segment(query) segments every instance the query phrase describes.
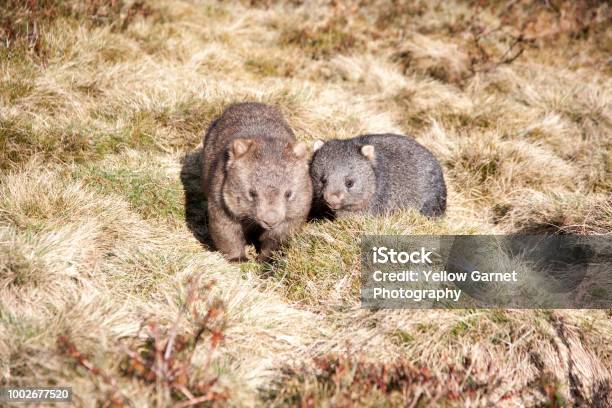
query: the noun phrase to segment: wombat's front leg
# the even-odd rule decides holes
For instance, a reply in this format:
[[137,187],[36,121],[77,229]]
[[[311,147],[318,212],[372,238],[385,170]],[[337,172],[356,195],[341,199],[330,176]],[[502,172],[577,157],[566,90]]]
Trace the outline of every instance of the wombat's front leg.
[[260,239],[261,245],[260,252],[257,257],[257,261],[262,262],[270,261],[272,252],[278,249],[291,233],[296,231],[299,227],[300,222],[295,224],[286,222],[271,230],[267,230],[262,233],[259,239]]
[[212,239],[215,245],[216,249],[223,253],[228,260],[234,262],[238,262],[246,259],[245,247],[246,243],[243,230],[241,224],[228,217],[225,213],[217,208],[213,207],[209,204],[208,208],[209,230]]

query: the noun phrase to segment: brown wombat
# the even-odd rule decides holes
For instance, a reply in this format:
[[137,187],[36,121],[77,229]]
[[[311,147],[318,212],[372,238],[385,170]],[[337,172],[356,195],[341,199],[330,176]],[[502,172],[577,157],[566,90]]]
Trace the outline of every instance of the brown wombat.
[[203,190],[207,198],[209,231],[215,247],[232,261],[244,260],[246,243],[253,242],[259,251],[258,260],[268,260],[271,254],[291,232],[296,231],[307,218],[312,198],[312,185],[309,172],[306,144],[296,141],[295,136],[277,108],[260,103],[241,103],[231,105],[211,124],[205,136],[203,152]]

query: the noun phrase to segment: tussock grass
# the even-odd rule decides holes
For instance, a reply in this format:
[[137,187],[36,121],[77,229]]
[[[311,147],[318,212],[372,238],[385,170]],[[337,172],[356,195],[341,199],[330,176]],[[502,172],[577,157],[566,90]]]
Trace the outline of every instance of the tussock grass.
[[[384,369],[396,373],[406,368],[406,381],[392,386],[411,395],[430,388],[448,405],[501,406],[556,404],[593,406],[610,404],[611,330],[609,311],[429,310],[371,312],[358,309],[359,235],[367,233],[404,234],[478,234],[530,232],[608,234],[612,231],[610,8],[605,3],[520,0],[512,3],[453,1],[290,2],[90,1],[5,2],[0,10],[0,367],[3,385],[72,385],[77,407],[102,405],[115,388],[72,360],[57,344],[61,335],[115,382],[117,390],[136,406],[166,406],[176,401],[163,385],[149,383],[123,367],[126,345],[145,351],[151,339],[142,328],[152,321],[166,338],[186,303],[191,278],[214,281],[210,295],[224,302],[227,319],[224,341],[214,350],[199,342],[190,366],[192,381],[218,377],[215,391],[228,390],[228,404],[238,406],[296,403],[323,405],[414,402],[369,381]],[[408,133],[433,151],[442,163],[450,191],[446,218],[432,221],[408,211],[385,217],[359,217],[309,223],[268,266],[251,262],[233,266],[195,239],[185,222],[202,220],[196,153],[204,130],[227,103],[248,100],[278,104],[300,140],[347,138],[367,131]],[[198,331],[197,321],[180,318],[176,330],[183,339]],[[316,365],[323,360],[346,369],[346,373]],[[407,367],[417,367],[430,373],[427,382]],[[206,231],[190,225],[196,235]],[[450,379],[450,366],[459,374]],[[188,195],[186,210],[182,187]]]

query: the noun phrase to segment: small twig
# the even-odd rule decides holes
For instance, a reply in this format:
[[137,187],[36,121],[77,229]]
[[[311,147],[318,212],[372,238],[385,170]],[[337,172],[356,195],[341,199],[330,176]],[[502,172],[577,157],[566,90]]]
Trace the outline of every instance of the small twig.
[[182,392],[189,400],[193,400],[195,398],[193,394],[183,385],[181,385],[174,387],[176,388]]
[[166,347],[164,355],[164,360],[168,360],[171,357],[174,344],[177,333],[178,328],[178,324],[183,312],[183,308],[179,311],[178,315],[173,324],[170,334]]
[[113,398],[117,397],[122,405],[126,404],[128,400],[119,390],[116,380],[112,377],[96,366],[82,353],[77,349],[76,345],[65,336],[59,336],[57,341],[61,353],[74,359],[80,365],[96,377],[100,377],[104,383],[111,386]]
[[181,402],[173,406],[173,408],[182,408],[192,406],[199,403],[214,400],[215,398],[215,394],[214,392],[210,392],[205,395],[206,396],[201,396],[190,400]]

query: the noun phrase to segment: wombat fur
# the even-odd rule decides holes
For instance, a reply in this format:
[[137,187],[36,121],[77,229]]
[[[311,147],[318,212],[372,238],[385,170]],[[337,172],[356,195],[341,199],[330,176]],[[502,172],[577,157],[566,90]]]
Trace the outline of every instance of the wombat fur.
[[258,260],[268,260],[272,251],[276,249],[289,234],[298,229],[307,217],[312,199],[312,184],[309,175],[307,148],[305,144],[296,142],[295,136],[277,108],[259,103],[240,103],[231,105],[210,126],[205,136],[202,160],[203,172],[202,176],[203,189],[208,202],[207,207],[209,230],[214,246],[230,260],[239,261],[245,258],[245,243],[253,242],[259,251]]
[[431,152],[410,137],[390,134],[361,135],[347,140],[332,140],[324,143],[320,141],[315,142],[311,168],[314,191],[313,208],[318,212],[331,209],[333,215],[338,216],[348,213],[360,212],[379,214],[403,208],[415,208],[426,216],[435,217],[443,215],[446,208],[446,188],[440,164]]

